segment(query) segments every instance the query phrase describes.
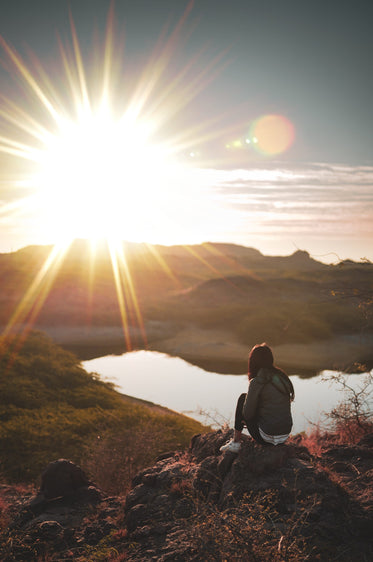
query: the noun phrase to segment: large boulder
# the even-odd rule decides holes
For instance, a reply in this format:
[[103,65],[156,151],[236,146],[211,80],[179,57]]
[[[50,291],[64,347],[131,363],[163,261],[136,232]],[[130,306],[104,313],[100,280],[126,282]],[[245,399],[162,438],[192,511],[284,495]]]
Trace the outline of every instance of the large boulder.
[[24,503],[0,541],[0,560],[8,561],[19,560],[76,560],[82,554],[87,545],[96,545],[103,539],[118,530],[117,520],[122,508],[122,501],[117,498],[111,498],[91,483],[81,468],[69,460],[60,459],[50,463],[42,473],[40,491],[26,503]]
[[[322,464],[322,459],[315,459],[306,447],[299,445],[300,438],[278,446],[263,446],[245,436],[239,454],[219,452],[220,446],[233,435],[231,430],[221,430],[193,437],[189,451],[162,460],[136,476],[135,486],[129,494],[125,506],[125,522],[130,538],[138,545],[133,560],[147,559],[157,551],[160,560],[177,559],[178,553],[188,551],[188,559],[198,559],[202,552],[207,559],[218,559],[220,548],[225,549],[225,557],[234,556],[233,538],[239,527],[238,541],[246,548],[242,554],[244,560],[257,560],[252,549],[260,534],[274,552],[280,552],[291,561],[290,551],[300,559],[309,552],[315,554],[308,559],[328,559],[337,552],[352,557],[358,552],[365,556],[369,550],[367,533],[373,522],[369,509],[362,509]],[[328,458],[356,458],[357,454],[366,459],[372,455],[370,449],[361,445],[356,447],[340,447],[338,456],[332,449]],[[172,545],[171,549],[170,528],[172,528]]]
[[40,491],[44,496],[48,500],[60,497],[73,496],[78,489],[90,486],[90,482],[82,469],[71,461],[64,459],[60,459],[48,464],[41,476],[41,482]]

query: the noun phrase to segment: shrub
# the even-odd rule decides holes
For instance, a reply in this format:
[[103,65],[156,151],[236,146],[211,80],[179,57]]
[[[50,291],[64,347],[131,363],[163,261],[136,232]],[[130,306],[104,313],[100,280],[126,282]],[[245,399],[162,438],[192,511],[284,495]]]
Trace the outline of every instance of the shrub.
[[373,415],[371,399],[373,392],[373,370],[369,373],[357,375],[359,378],[359,383],[356,388],[352,387],[347,381],[343,373],[338,373],[325,376],[322,379],[338,385],[345,395],[344,400],[339,403],[336,407],[326,414],[326,418],[331,422],[332,428],[338,437],[340,442],[351,443],[356,443],[365,434],[373,430]]
[[[187,445],[192,435],[203,430],[203,426],[192,419],[164,410],[157,411],[150,406],[123,398],[111,385],[99,380],[97,375],[86,373],[76,356],[63,350],[44,334],[33,332],[24,341],[21,337],[0,339],[0,448],[2,452],[0,460],[0,470],[9,481],[17,482],[35,480],[49,462],[58,458],[68,458],[79,464],[84,464],[90,448],[88,444],[97,443],[97,435],[104,436],[105,448],[100,444],[92,449],[97,456],[107,454],[107,460],[101,459],[105,466],[111,465],[113,475],[118,468],[121,458],[136,458],[125,465],[124,470],[138,470],[168,448],[175,449]],[[100,475],[97,458],[94,474]],[[136,445],[141,451],[135,455]],[[95,464],[91,453],[91,466]],[[115,445],[115,453],[109,451]]]

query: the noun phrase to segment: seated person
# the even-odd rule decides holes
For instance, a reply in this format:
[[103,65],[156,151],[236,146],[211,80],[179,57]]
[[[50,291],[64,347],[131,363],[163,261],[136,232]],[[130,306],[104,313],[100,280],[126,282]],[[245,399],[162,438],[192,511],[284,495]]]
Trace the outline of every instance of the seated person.
[[234,431],[234,437],[219,449],[222,451],[239,452],[241,445],[241,438],[242,431],[245,425],[251,436],[258,442],[264,445],[277,445],[285,442],[289,436],[292,426],[292,420],[290,404],[294,399],[294,389],[292,383],[287,375],[274,365],[273,353],[269,346],[264,343],[252,348],[249,357],[248,373],[249,383],[248,393],[242,393],[238,400],[236,409]]

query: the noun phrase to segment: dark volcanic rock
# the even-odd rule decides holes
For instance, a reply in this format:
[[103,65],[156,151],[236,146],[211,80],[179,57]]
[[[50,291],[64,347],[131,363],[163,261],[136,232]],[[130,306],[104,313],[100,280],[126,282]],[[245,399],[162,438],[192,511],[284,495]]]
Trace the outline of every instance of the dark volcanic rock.
[[80,488],[89,486],[90,483],[82,469],[70,461],[64,459],[60,459],[50,463],[46,468],[42,474],[40,491],[47,500],[59,497],[72,495]]
[[[1,561],[26,560],[61,560],[76,559],[81,551],[83,545],[95,545],[106,536],[110,535],[117,527],[112,517],[117,520],[122,504],[118,499],[108,497],[88,480],[82,469],[70,461],[61,459],[49,464],[43,473],[41,487],[39,493],[25,504],[21,505],[18,513],[3,535],[0,544],[0,557]],[[91,523],[87,522],[86,517],[97,510],[100,512],[99,522]]]
[[[132,489],[123,500],[108,497],[92,485],[78,467],[66,461],[51,462],[42,483],[43,493],[50,495],[63,491],[64,495],[37,502],[38,509],[31,510],[32,502],[25,505],[3,535],[0,545],[0,559],[9,562],[17,560],[114,560],[175,562],[236,560],[243,561],[287,560],[291,562],[335,559],[344,562],[373,559],[371,531],[373,527],[373,506],[372,493],[373,459],[372,440],[367,436],[357,445],[329,445],[317,459],[302,445],[300,437],[277,447],[259,445],[246,436],[239,454],[220,453],[219,448],[231,435],[232,431],[217,431],[193,437],[188,451],[163,455],[154,465],[138,473],[134,479]],[[54,484],[52,476],[62,470],[63,482]]]
[[[352,560],[358,555],[363,559],[373,553],[366,531],[373,522],[369,509],[364,509],[319,465],[306,448],[294,442],[275,447],[262,446],[246,437],[239,454],[220,453],[219,448],[231,435],[231,431],[219,431],[208,434],[196,435],[192,440],[189,452],[157,464],[136,477],[136,488],[129,494],[125,507],[125,519],[128,532],[138,541],[133,560],[150,559],[150,550],[157,560],[217,560],[230,559],[245,560],[263,560],[268,558],[256,557],[251,549],[257,534],[264,533],[263,540],[272,542],[272,554],[284,551],[284,559],[295,560],[302,559],[323,560],[339,554],[341,560]],[[326,451],[324,457],[349,459],[370,456],[371,451],[366,447],[363,455],[362,446],[348,447],[338,446]],[[174,532],[161,535],[151,532],[152,518],[172,526]],[[235,553],[230,550],[229,537],[234,534],[238,523],[242,526]],[[244,545],[245,550],[237,557],[237,551]],[[179,499],[175,502],[176,491]],[[269,557],[270,547],[266,552]]]

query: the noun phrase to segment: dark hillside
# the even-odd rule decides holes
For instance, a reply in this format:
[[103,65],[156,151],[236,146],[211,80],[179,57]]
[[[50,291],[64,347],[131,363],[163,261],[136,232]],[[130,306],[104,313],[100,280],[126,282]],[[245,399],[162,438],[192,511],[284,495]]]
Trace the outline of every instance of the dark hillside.
[[[61,333],[59,341],[66,345],[89,346],[90,341],[108,346],[123,343],[123,352],[130,347],[144,348],[148,346],[169,353],[184,344],[191,348],[185,338],[195,330],[210,331],[212,354],[217,330],[224,331],[223,340],[232,342],[232,355],[236,345],[249,346],[263,339],[273,345],[306,344],[339,337],[373,333],[373,264],[344,262],[338,265],[325,265],[311,258],[307,252],[297,251],[291,256],[265,256],[256,250],[231,244],[208,243],[194,246],[151,246],[147,244],[123,243],[117,252],[111,252],[106,243],[99,244],[94,252],[87,241],[77,239],[63,255],[55,254],[52,247],[29,247],[14,253],[0,255],[0,323],[4,326],[10,322],[15,330],[28,322],[52,334]],[[117,335],[99,342],[95,329],[117,329]],[[369,359],[369,353],[361,352],[361,345],[355,354],[361,360]],[[170,332],[180,334],[181,342],[168,341]],[[82,335],[77,343],[73,328]],[[240,364],[247,353],[242,349]],[[128,333],[124,341],[122,325]]]
[[87,373],[82,367],[77,357],[54,344],[51,339],[39,332],[33,332],[26,338],[0,338],[0,473],[9,481],[28,481],[38,475],[45,464],[51,458],[68,457],[78,463],[84,463],[89,454],[108,433],[114,438],[130,441],[130,436],[147,434],[146,448],[133,453],[133,470],[141,463],[150,461],[163,451],[182,443],[186,444],[194,432],[202,429],[201,425],[193,420],[147,402],[123,396],[115,391],[110,384],[100,381],[96,375]]
[[214,278],[207,281],[201,282],[195,285],[191,288],[178,294],[177,297],[188,303],[196,303],[199,307],[203,302],[203,306],[220,306],[234,302],[240,302],[266,294],[266,283],[252,276],[230,276],[223,278]]

